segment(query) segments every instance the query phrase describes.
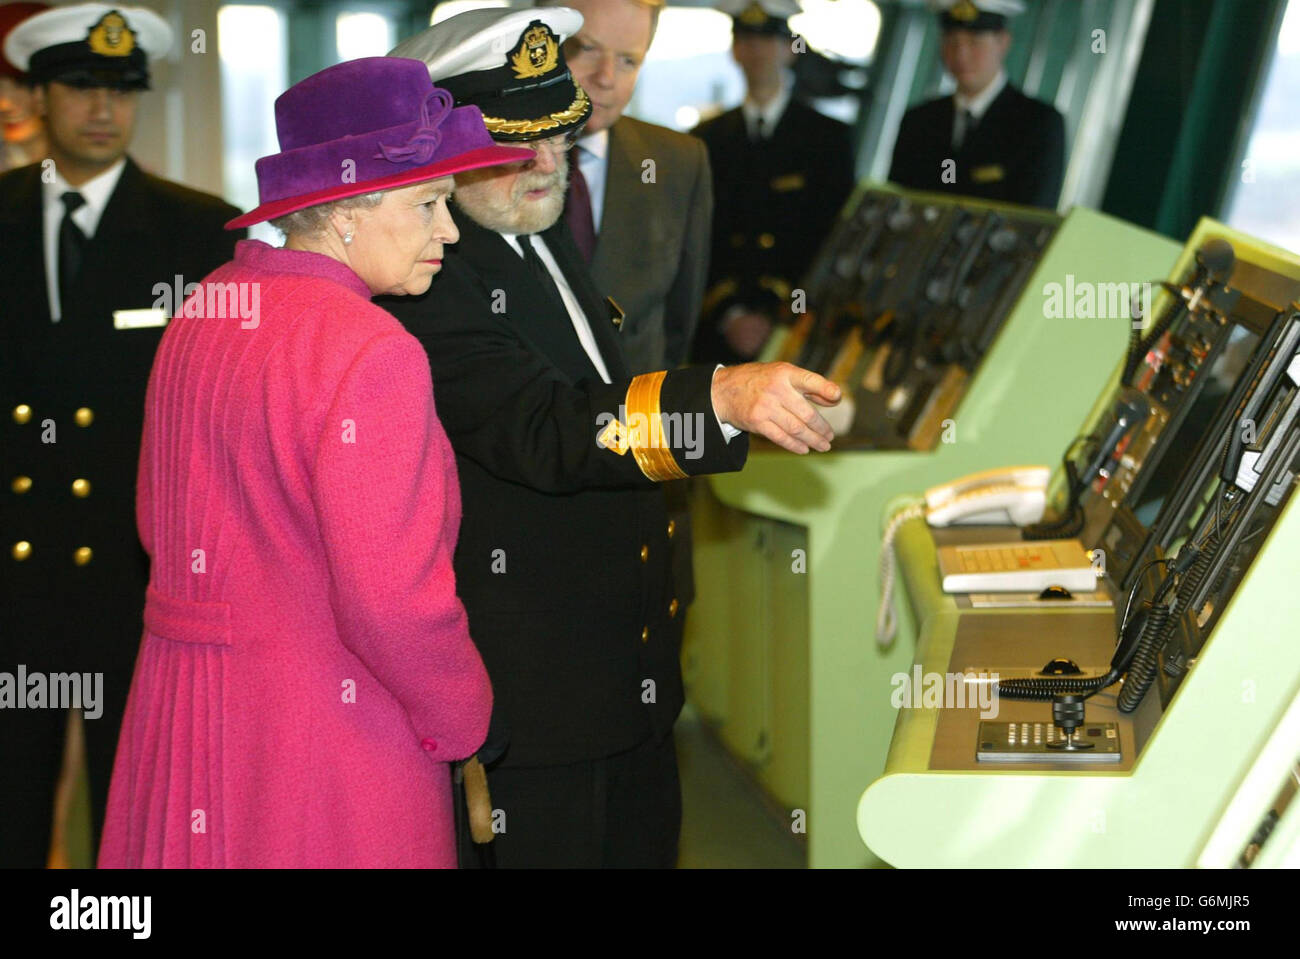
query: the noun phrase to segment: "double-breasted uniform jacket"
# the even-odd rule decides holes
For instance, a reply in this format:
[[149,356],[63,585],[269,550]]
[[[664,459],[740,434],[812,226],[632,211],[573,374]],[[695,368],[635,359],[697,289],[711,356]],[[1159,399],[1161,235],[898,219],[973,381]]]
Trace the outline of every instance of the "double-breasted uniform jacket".
[[598,288],[614,298],[627,315],[618,333],[623,353],[632,374],[677,368],[686,362],[697,325],[708,265],[711,220],[713,212],[712,181],[706,148],[699,139],[624,115],[610,128],[608,162],[602,217],[590,269]]
[[[148,567],[135,530],[134,493],[146,385],[162,328],[115,329],[114,311],[151,308],[158,298],[154,285],[197,282],[232,255],[238,235],[222,228],[239,211],[221,200],[148,175],[129,159],[84,254],[77,295],[64,305],[62,321],[52,324],[47,296],[39,163],[0,175],[0,233],[5,239],[0,265],[0,316],[4,345],[0,352],[0,447],[3,458],[0,608],[5,623],[0,661],[34,670],[104,672],[103,716],[86,724],[94,822],[100,822],[113,750],[140,634]],[[47,843],[50,815],[42,784],[29,805],[32,826]],[[59,740],[29,745],[42,753],[62,754]],[[14,817],[8,819],[15,831],[28,829]]]
[[[495,701],[490,745],[509,741],[502,763],[514,766],[554,765],[608,756],[669,732],[683,702],[680,668],[680,609],[669,562],[670,527],[662,491],[649,475],[690,475],[739,469],[748,453],[745,434],[726,442],[711,405],[712,368],[696,368],[630,377],[621,355],[609,305],[597,291],[563,220],[542,235],[587,315],[612,383],[604,383],[579,341],[569,317],[503,237],[457,214],[460,238],[426,296],[382,301],[424,345],[430,358],[438,413],[456,453],[464,512],[455,561],[458,591],[467,609],[471,632],[491,676]],[[657,408],[697,430],[698,456],[680,447],[650,456],[625,448],[612,421],[635,427],[634,412]]]
[[704,123],[692,131],[707,144],[713,177],[715,206],[710,271],[694,353],[696,361],[733,363],[741,360],[722,338],[718,325],[727,310],[737,303],[787,321],[791,316],[791,297],[833,225],[853,186],[853,163],[849,127],[792,98],[769,137],[757,143],[750,141],[742,110],[738,107]]
[[[893,154],[889,180],[903,187],[1055,209],[1063,182],[1065,141],[1064,119],[1052,106],[1029,97],[1007,83],[956,151],[952,150],[955,103],[952,96],[935,99],[908,110],[902,119]],[[944,177],[945,162],[955,160],[952,177]]]

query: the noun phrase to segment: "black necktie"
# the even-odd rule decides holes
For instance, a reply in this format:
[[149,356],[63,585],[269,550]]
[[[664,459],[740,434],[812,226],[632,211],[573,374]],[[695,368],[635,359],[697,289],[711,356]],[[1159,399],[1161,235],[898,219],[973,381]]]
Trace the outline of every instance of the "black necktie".
[[971,110],[961,110],[960,119],[961,119],[959,136],[957,136],[954,145],[954,149],[960,149],[965,143],[969,141],[975,129],[977,122]]
[[59,230],[58,253],[58,284],[62,318],[68,316],[74,296],[73,292],[82,264],[87,238],[72,218],[72,214],[87,202],[77,191],[67,191],[60,196],[65,209]]
[[552,301],[553,305],[559,308],[563,315],[568,316],[568,310],[554,278],[541,259],[533,243],[533,235],[520,235],[519,240],[524,259],[540,285]]
[[765,124],[763,116],[761,114],[756,117],[755,124],[755,130],[754,143],[762,143],[766,138]]

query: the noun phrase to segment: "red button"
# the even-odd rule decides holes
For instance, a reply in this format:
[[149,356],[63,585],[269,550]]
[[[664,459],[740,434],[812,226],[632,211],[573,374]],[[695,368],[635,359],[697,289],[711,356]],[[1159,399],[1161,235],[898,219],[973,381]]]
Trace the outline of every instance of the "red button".
[[425,738],[421,744],[422,748],[426,751],[434,751],[438,748],[438,744],[436,740]]

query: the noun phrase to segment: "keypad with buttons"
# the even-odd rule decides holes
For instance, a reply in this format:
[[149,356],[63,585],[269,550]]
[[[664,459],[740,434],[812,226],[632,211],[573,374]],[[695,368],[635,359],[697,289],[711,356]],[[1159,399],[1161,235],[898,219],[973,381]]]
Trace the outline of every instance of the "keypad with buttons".
[[982,762],[1094,764],[1117,763],[1122,759],[1118,727],[1115,722],[1086,723],[1075,731],[1075,739],[1092,744],[1090,748],[1073,751],[1061,749],[1060,745],[1065,737],[1064,732],[1051,722],[986,722],[980,722],[977,743],[977,760]]

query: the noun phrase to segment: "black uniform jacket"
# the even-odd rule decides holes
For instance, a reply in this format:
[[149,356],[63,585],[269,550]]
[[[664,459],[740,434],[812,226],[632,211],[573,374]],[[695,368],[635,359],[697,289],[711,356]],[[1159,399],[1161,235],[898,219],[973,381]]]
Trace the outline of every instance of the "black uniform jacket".
[[[955,102],[951,96],[935,99],[908,110],[901,123],[893,155],[889,179],[896,184],[913,189],[953,194],[1055,209],[1063,182],[1065,140],[1063,116],[1051,106],[1029,97],[1007,83],[957,152],[952,149]],[[944,161],[956,161],[951,183],[944,182]]]
[[[633,452],[597,445],[611,418],[645,407],[647,379],[627,375],[610,306],[596,289],[563,220],[542,235],[587,315],[612,383],[604,384],[579,341],[571,321],[505,239],[456,213],[461,239],[449,252],[427,295],[382,301],[425,346],[431,363],[436,407],[456,454],[464,513],[455,558],[458,591],[467,608],[471,630],[491,676],[494,691],[493,740],[510,742],[502,762],[516,766],[561,764],[614,754],[669,731],[683,701],[680,667],[680,608],[671,574],[669,540],[672,535],[661,488],[643,473]],[[748,451],[746,435],[726,442],[711,406],[712,368],[690,368],[665,373],[657,398],[669,421],[687,421],[698,450],[673,448],[671,461],[689,475],[740,469]]]
[[792,98],[769,138],[757,143],[750,141],[740,107],[701,124],[692,132],[706,142],[714,184],[714,216],[710,272],[693,356],[699,362],[736,362],[741,359],[727,345],[717,326],[723,315],[732,305],[742,305],[788,321],[791,317],[791,297],[833,225],[853,186],[853,162],[849,127]]
[[[153,356],[164,328],[115,329],[114,311],[151,308],[159,298],[154,285],[197,282],[232,256],[239,234],[224,231],[223,224],[240,211],[218,199],[146,174],[129,158],[84,254],[77,295],[64,304],[60,323],[50,322],[42,234],[41,166],[35,164],[0,175],[0,231],[5,249],[0,261],[0,437],[4,506],[0,514],[4,572],[0,577],[0,608],[11,670],[18,655],[68,670],[113,668],[117,679],[127,683],[139,640],[147,579],[146,561],[136,533],[134,501],[145,392]],[[14,545],[31,544],[24,559],[16,558]],[[81,548],[89,549],[88,562],[75,562]]]

